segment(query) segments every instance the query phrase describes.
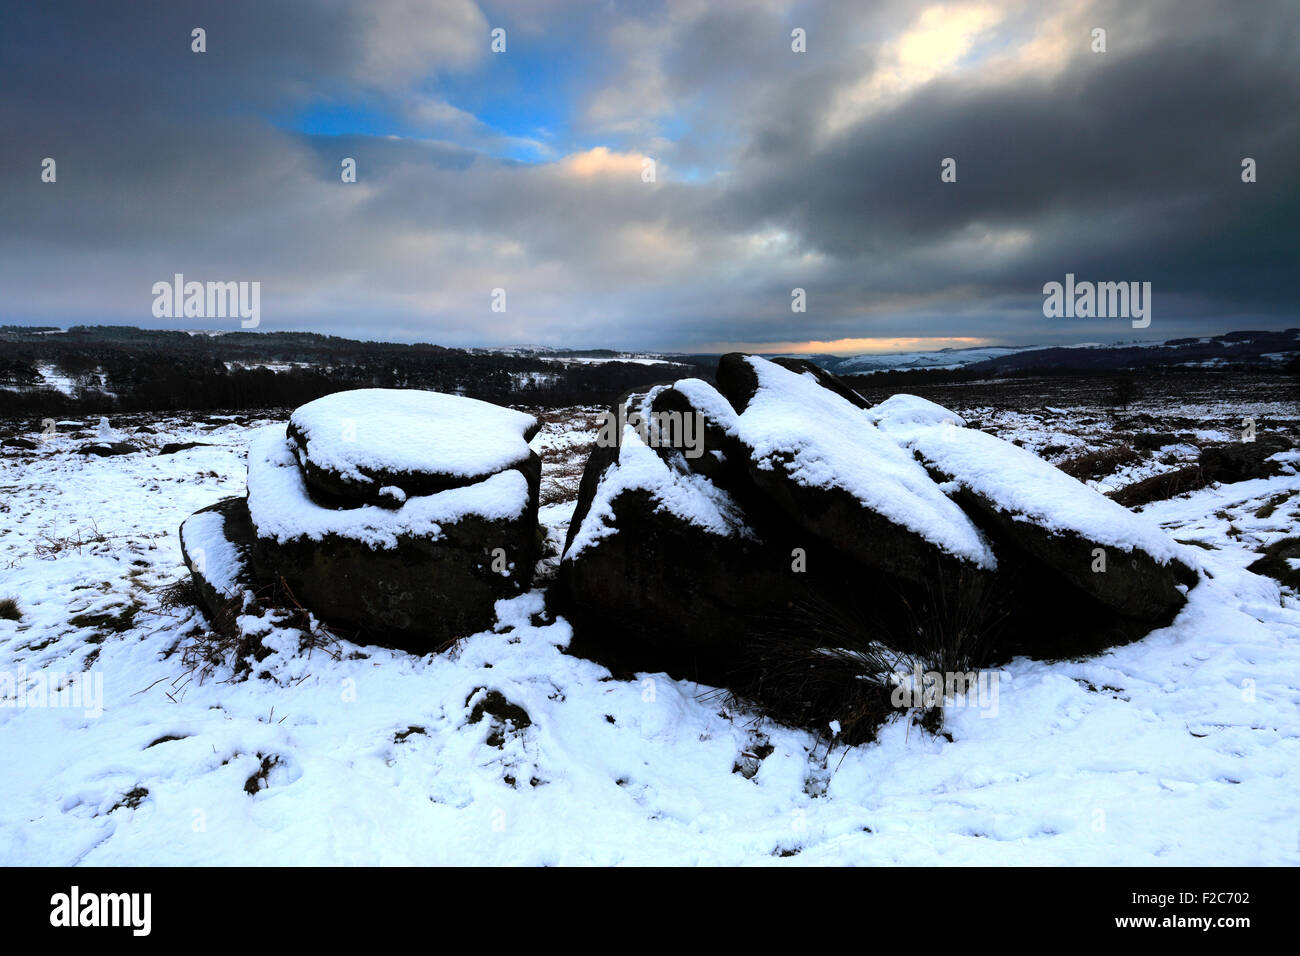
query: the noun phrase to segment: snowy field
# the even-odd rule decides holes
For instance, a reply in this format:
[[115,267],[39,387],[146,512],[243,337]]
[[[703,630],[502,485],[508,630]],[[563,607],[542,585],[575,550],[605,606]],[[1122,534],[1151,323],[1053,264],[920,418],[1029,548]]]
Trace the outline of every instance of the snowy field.
[[[1047,663],[1018,658],[1001,673],[993,706],[949,709],[942,737],[927,734],[901,713],[872,744],[850,749],[741,710],[716,690],[650,673],[625,682],[594,663],[565,655],[569,625],[545,617],[541,590],[498,604],[498,627],[466,638],[452,653],[424,657],[343,642],[305,655],[280,647],[248,681],[192,669],[186,650],[206,628],[197,610],[167,600],[167,586],[186,577],[175,529],[192,511],[244,490],[246,442],[261,419],[152,420],[153,435],[122,434],[143,451],[109,459],[75,454],[95,428],[42,440],[37,451],[6,448],[0,454],[0,598],[15,598],[21,617],[0,625],[0,795],[0,864],[239,864],[948,864],[1133,865],[1300,864],[1300,598],[1246,569],[1261,548],[1300,528],[1300,472],[1206,489],[1144,508],[1176,539],[1196,546],[1213,577],[1196,588],[1174,624],[1093,659]],[[590,408],[548,415],[533,445],[544,457],[541,518],[549,534],[540,587],[553,571],[596,420]],[[1111,426],[1107,411],[1074,408],[1011,412],[954,403],[960,414],[1057,462],[1105,445]],[[1166,414],[1202,420],[1195,441],[1229,440],[1229,424],[1247,415],[1297,417],[1295,405],[1261,408],[1224,401],[1210,408],[1171,407]],[[1195,459],[1197,444],[1181,439],[1088,482],[1104,491]],[[68,684],[68,674],[93,693],[73,706],[23,706],[15,686]],[[492,691],[528,712],[527,726],[495,720],[483,707]],[[212,443],[172,454],[154,454],[165,442]],[[1161,425],[1159,408],[1152,429],[1187,434],[1187,427]]]

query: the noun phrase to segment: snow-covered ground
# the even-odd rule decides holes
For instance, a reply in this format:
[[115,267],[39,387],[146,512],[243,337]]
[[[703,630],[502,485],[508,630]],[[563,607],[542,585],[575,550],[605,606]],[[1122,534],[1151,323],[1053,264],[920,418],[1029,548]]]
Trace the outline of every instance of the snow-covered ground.
[[[205,627],[197,610],[163,601],[163,589],[185,575],[175,529],[192,511],[245,489],[244,455],[257,421],[206,426],[170,419],[151,423],[156,435],[125,435],[145,451],[112,459],[76,455],[81,439],[60,434],[34,452],[5,448],[0,459],[0,597],[17,599],[21,620],[0,619],[0,695],[15,705],[16,687],[74,675],[89,695],[74,706],[0,706],[0,864],[617,864],[1300,864],[1300,598],[1245,570],[1259,548],[1300,527],[1300,474],[1211,488],[1143,509],[1177,539],[1195,546],[1210,573],[1173,625],[1093,659],[1052,663],[1016,660],[1001,673],[993,700],[947,712],[946,739],[925,733],[900,713],[872,744],[850,749],[736,709],[713,689],[650,674],[622,682],[594,663],[566,655],[567,623],[545,620],[540,590],[500,604],[498,628],[468,637],[450,654],[422,657],[350,644],[305,655],[280,647],[248,681],[188,671],[183,648]],[[543,517],[551,543],[561,540],[572,510],[573,460],[592,439],[592,408],[549,419],[533,445],[545,456]],[[1028,415],[958,407],[957,411],[1056,459],[1087,450],[1105,430],[1067,427],[1079,410]],[[528,727],[471,718],[490,690],[528,712]],[[164,457],[152,454],[163,442],[191,440],[214,443]]]

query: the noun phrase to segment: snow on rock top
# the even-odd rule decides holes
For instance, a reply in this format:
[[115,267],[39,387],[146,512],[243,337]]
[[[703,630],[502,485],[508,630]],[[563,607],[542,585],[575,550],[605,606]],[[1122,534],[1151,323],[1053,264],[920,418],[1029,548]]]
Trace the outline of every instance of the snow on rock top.
[[923,398],[903,393],[899,393],[869,409],[867,413],[870,420],[882,430],[891,432],[914,426],[942,426],[948,424],[955,426],[966,426],[966,422],[962,417],[938,404]]
[[965,489],[987,500],[998,510],[1056,533],[1074,533],[1090,541],[1128,551],[1141,549],[1162,565],[1176,559],[1194,567],[1196,562],[1154,523],[1114,502],[1025,449],[981,431],[955,427],[915,428],[902,439],[921,456],[925,463]]
[[739,507],[730,495],[702,476],[674,467],[641,440],[635,428],[628,424],[624,429],[617,460],[609,466],[599,480],[592,502],[565,554],[566,561],[618,529],[611,523],[614,517],[613,500],[625,492],[640,490],[648,492],[655,503],[657,512],[665,512],[718,536],[750,535]]
[[523,514],[530,496],[527,478],[519,470],[507,469],[476,483],[424,496],[409,498],[397,509],[369,505],[337,510],[323,507],[312,501],[290,443],[279,424],[259,429],[250,442],[248,457],[248,507],[258,538],[272,538],[281,543],[306,537],[318,541],[331,534],[363,542],[373,548],[394,548],[401,536],[442,537],[441,526],[472,516],[492,521],[512,520]]
[[756,374],[759,387],[735,423],[739,438],[752,449],[752,459],[759,469],[772,470],[777,460],[788,460],[784,467],[794,481],[809,487],[837,488],[849,493],[868,509],[919,535],[942,551],[988,569],[997,567],[993,552],[970,518],[940,490],[924,469],[903,448],[876,428],[867,414],[809,378],[753,356],[744,357]]
[[422,390],[398,389],[360,389],[330,394],[300,407],[291,415],[289,432],[296,440],[305,463],[367,488],[381,475],[443,475],[470,482],[521,464],[531,455],[527,442],[539,425],[532,415],[469,398]]
[[675,381],[671,387],[685,397],[694,409],[701,413],[706,420],[719,426],[729,433],[735,433],[737,417],[734,409],[724,396],[713,386],[703,380],[696,378],[686,378]]
[[202,575],[222,597],[237,597],[243,588],[241,574],[247,566],[247,558],[226,534],[226,516],[219,510],[201,510],[188,518],[181,524],[180,533],[184,553],[192,556],[199,562]]

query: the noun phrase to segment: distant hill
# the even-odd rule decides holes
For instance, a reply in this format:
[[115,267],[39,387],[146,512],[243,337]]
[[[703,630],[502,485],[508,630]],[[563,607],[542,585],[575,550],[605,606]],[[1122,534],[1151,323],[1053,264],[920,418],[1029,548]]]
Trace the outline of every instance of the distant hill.
[[427,343],[407,344],[360,341],[308,332],[223,332],[147,330],[118,326],[79,326],[67,329],[0,326],[0,416],[155,410],[228,410],[295,406],[330,392],[359,387],[426,388],[507,404],[550,406],[611,403],[623,391],[652,382],[709,373],[713,363],[701,368],[686,358],[603,350],[568,350],[528,346],[503,349],[455,349]]
[[930,351],[918,351],[894,353],[871,353],[849,356],[816,355],[799,357],[808,358],[823,367],[838,374],[868,374],[880,371],[923,369],[953,370],[978,362],[1042,347],[1038,346],[1020,347],[980,347],[961,349],[948,348]]
[[988,347],[848,356],[802,355],[829,371],[844,375],[861,375],[882,372],[921,370],[958,370],[991,375],[1035,369],[1097,371],[1176,366],[1214,366],[1246,364],[1265,367],[1288,363],[1300,358],[1300,328],[1281,331],[1239,331],[1213,336],[1175,339],[1157,343],[1085,343],[1063,347],[1037,346],[1013,347]]
[[1185,366],[1209,367],[1242,365],[1274,367],[1287,364],[1300,357],[1300,328],[1282,331],[1238,331],[1216,336],[1176,339],[1153,345],[1121,345],[1034,349],[975,362],[966,367],[968,371],[984,374],[994,374],[1033,369],[1093,371]]

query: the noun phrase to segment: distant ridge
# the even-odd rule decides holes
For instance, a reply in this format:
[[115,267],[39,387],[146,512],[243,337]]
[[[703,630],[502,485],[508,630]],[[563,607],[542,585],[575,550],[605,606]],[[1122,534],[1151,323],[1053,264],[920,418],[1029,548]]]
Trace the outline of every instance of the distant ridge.
[[836,374],[855,375],[894,371],[931,370],[964,370],[987,375],[1033,369],[1074,370],[1112,370],[1161,366],[1211,366],[1244,364],[1274,367],[1300,358],[1300,328],[1283,331],[1236,331],[1214,336],[1174,339],[1162,342],[1081,343],[1069,346],[977,347],[972,348],[846,356],[818,355],[799,355]]

